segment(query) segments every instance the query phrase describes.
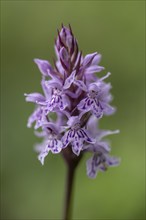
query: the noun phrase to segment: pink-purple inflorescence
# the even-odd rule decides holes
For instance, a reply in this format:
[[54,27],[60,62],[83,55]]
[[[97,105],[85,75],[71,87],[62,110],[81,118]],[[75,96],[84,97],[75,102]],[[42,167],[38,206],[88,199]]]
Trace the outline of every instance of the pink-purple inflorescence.
[[[87,162],[87,173],[89,177],[94,178],[96,177],[98,171],[105,171],[110,166],[115,166],[119,164],[119,159],[110,156],[110,147],[108,142],[103,139],[105,136],[118,133],[119,131],[100,130],[98,127],[99,121],[104,115],[110,115],[115,112],[115,108],[110,105],[113,96],[110,94],[111,84],[104,81],[111,73],[107,73],[104,77],[100,78],[95,74],[105,69],[99,65],[102,56],[96,52],[85,56],[83,56],[79,49],[77,41],[73,34],[70,25],[69,28],[63,26],[55,41],[55,51],[57,59],[54,62],[54,67],[46,60],[34,59],[34,61],[37,65],[42,75],[41,85],[44,94],[36,93],[25,94],[26,98],[26,101],[35,103],[35,109],[28,120],[28,127],[31,127],[34,122],[35,131],[35,135],[43,138],[43,142],[35,146],[35,148],[38,153],[38,158],[42,164],[44,164],[44,160],[50,151],[55,154],[59,153],[66,148],[71,148],[73,153],[78,156],[86,152],[92,152],[92,157]],[[50,113],[54,112],[54,118]],[[36,131],[37,129],[41,129],[41,131]]]

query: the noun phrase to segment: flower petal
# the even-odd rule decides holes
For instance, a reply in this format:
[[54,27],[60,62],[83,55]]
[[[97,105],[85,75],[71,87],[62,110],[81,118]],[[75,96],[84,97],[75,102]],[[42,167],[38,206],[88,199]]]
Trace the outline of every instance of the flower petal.
[[56,154],[61,152],[63,144],[62,146],[62,142],[56,139],[53,139],[50,145],[50,149],[52,153]]
[[78,109],[82,111],[82,110],[89,111],[91,110],[91,103],[93,103],[93,101],[89,98],[88,97],[84,99],[80,101],[81,102],[77,105]]
[[38,160],[40,161],[43,166],[44,164],[44,160],[45,158],[48,154],[50,150],[48,141],[45,140],[42,144],[42,148],[39,155],[38,156]]
[[71,141],[72,140],[70,132],[70,131],[71,130],[67,131],[64,135],[61,140],[63,144],[62,148],[66,148]]
[[39,107],[38,106],[30,116],[29,115],[27,126],[28,127],[30,128],[34,122],[38,120],[41,116],[42,112],[42,109]]
[[104,103],[103,105],[102,103],[103,109],[103,113],[106,115],[111,115],[115,113],[116,109],[117,108],[113,107],[110,105],[106,103]]
[[36,103],[41,102],[45,102],[45,97],[39,93],[34,93],[26,94],[27,93],[23,94],[26,96],[26,101],[28,102],[32,102]]
[[101,130],[97,132],[98,140],[101,140],[103,137],[114,134],[117,134],[121,131],[117,130],[112,131],[110,130]]
[[103,115],[103,110],[99,107],[101,106],[97,105],[97,104],[94,100],[94,102],[91,106],[92,111],[93,113],[98,119],[102,117]]
[[40,71],[44,76],[48,76],[48,71],[52,71],[53,70],[50,64],[47,60],[35,59],[34,60],[34,61],[37,65]]
[[80,124],[80,120],[78,116],[72,116],[72,118],[71,116],[67,122],[67,126],[68,124],[70,128],[71,127],[75,125],[76,124]]
[[109,166],[118,166],[120,163],[120,159],[119,158],[107,156],[106,159],[106,164]]
[[78,131],[76,132],[82,134],[82,136],[83,140],[84,140],[89,143],[93,143],[92,144],[96,142],[96,140],[91,137],[90,138],[89,132],[85,129],[83,128]]
[[83,148],[83,141],[78,139],[74,141],[73,141],[72,145],[72,149],[73,153],[77,155],[78,157],[80,153],[80,152]]
[[96,54],[96,55],[93,60],[92,63],[92,65],[98,65],[101,60],[101,56],[102,58],[101,54]]
[[84,57],[83,64],[84,68],[86,68],[90,66],[93,60],[97,54],[97,52],[91,54],[89,54]]
[[62,47],[59,53],[60,57],[60,61],[62,65],[62,67],[66,70],[70,69],[69,68],[69,55],[65,47]]
[[87,159],[86,165],[87,175],[91,178],[96,178],[99,168],[98,169],[99,163],[98,157],[94,155],[95,156],[91,157],[88,161]]
[[44,93],[47,100],[50,100],[52,92],[52,90],[48,85],[46,80],[45,82],[44,78],[41,82],[41,85]]
[[94,152],[99,152],[103,154],[108,153],[109,153],[111,149],[110,148],[109,143],[106,141],[99,141],[101,142],[97,141],[97,144],[94,144]]
[[68,89],[74,81],[75,77],[76,71],[73,71],[69,77],[68,76],[66,80],[65,81],[65,85],[64,83],[63,89]]
[[94,65],[89,67],[85,70],[85,74],[91,74],[99,72],[105,69],[104,67],[100,66],[99,66]]
[[84,82],[80,80],[76,80],[75,78],[74,83],[74,84],[78,86],[81,90],[86,91],[87,91],[87,88]]
[[70,104],[71,106],[70,100],[66,95],[62,94],[62,98],[63,106],[64,106],[63,108],[64,110],[67,106],[70,110]]

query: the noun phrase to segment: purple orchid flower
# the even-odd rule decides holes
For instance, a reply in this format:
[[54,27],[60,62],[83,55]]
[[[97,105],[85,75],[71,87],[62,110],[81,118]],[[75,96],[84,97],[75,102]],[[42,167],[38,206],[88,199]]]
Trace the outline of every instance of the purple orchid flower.
[[42,93],[24,93],[26,101],[34,103],[35,107],[34,111],[28,119],[27,127],[31,127],[34,122],[35,135],[38,137],[43,138],[42,142],[35,145],[35,150],[38,154],[38,159],[43,166],[46,158],[49,153],[57,154],[61,153],[68,167],[68,178],[65,208],[65,217],[62,219],[70,219],[70,209],[71,193],[74,174],[76,168],[83,155],[87,153],[93,154],[87,161],[86,166],[87,174],[89,178],[95,178],[99,171],[106,171],[108,167],[117,166],[120,161],[119,159],[110,155],[111,147],[108,141],[104,139],[106,136],[119,133],[119,130],[112,131],[99,129],[99,120],[106,115],[110,115],[115,112],[115,108],[111,106],[112,96],[110,92],[111,84],[104,81],[111,74],[109,73],[100,78],[97,74],[104,70],[104,66],[100,66],[101,55],[96,52],[85,55],[79,49],[78,43],[73,33],[70,24],[68,28],[62,25],[61,31],[58,30],[58,34],[55,40],[55,49],[56,59],[53,60],[54,65],[51,65],[48,60],[38,59],[34,59],[34,61],[41,73],[41,83]]
[[42,125],[43,132],[35,132],[35,135],[39,137],[43,137],[44,138],[43,142],[38,144],[35,146],[35,150],[39,153],[38,159],[39,159],[42,165],[44,165],[44,160],[46,156],[47,156],[50,151],[54,154],[60,153],[62,149],[62,143],[59,139],[59,132],[58,127],[53,124],[55,123],[49,122],[47,123]]
[[86,151],[94,153],[93,154],[93,156],[88,160],[86,164],[87,170],[87,175],[91,178],[95,178],[99,170],[102,171],[106,171],[109,166],[115,166],[119,165],[120,161],[120,159],[115,157],[111,157],[109,154],[111,150],[110,146],[108,142],[109,141],[101,140],[105,137],[109,135],[116,134],[120,133],[119,132],[119,130],[112,131],[108,130],[100,130],[97,126],[99,120],[94,116],[92,116],[89,120],[87,126],[87,127],[90,131],[93,130],[92,134],[95,138],[96,139],[95,143],[86,145],[84,148]]
[[100,79],[97,79],[97,81],[89,84],[88,89],[87,95],[83,100],[82,99],[78,105],[78,109],[82,112],[80,113],[83,114],[86,112],[90,111],[98,118],[100,118],[104,115],[102,114],[108,115],[112,114],[115,112],[115,108],[109,105],[109,103],[112,99],[112,97],[109,91],[111,89],[111,85],[104,82],[103,83],[103,79],[107,78],[110,74],[109,72],[108,74]]
[[97,153],[93,155],[93,157],[88,160],[86,164],[87,166],[87,175],[91,178],[95,178],[99,170],[102,171],[106,171],[108,167],[113,166],[118,166],[120,162],[121,161],[117,158],[112,157],[107,154],[102,154],[104,153],[97,152]]
[[62,138],[63,146],[63,148],[66,148],[71,142],[72,147],[72,151],[77,155],[79,155],[81,150],[83,150],[84,142],[90,143],[94,143],[95,141],[89,134],[89,133],[85,128],[81,128],[81,123],[79,117],[75,116],[71,116],[67,123],[69,129],[64,135]]
[[[35,123],[35,130],[39,128],[42,132],[35,132],[36,136],[43,137],[43,143],[37,144],[36,149],[39,154],[38,158],[41,163],[44,164],[45,157],[51,152],[55,154],[69,150],[71,154],[78,158],[83,154],[87,152],[92,152],[93,156],[87,161],[87,173],[89,177],[94,178],[99,170],[105,170],[109,166],[118,165],[118,159],[109,156],[110,150],[110,146],[108,142],[101,139],[110,134],[118,133],[118,131],[113,131],[101,130],[97,128],[98,120],[105,115],[112,115],[116,109],[109,104],[112,100],[112,95],[110,94],[111,84],[104,81],[110,74],[110,73],[101,78],[96,75],[104,69],[104,67],[100,66],[101,55],[97,52],[85,55],[80,51],[77,41],[73,34],[71,27],[69,25],[69,28],[62,26],[61,31],[58,31],[58,35],[55,41],[55,46],[56,60],[54,60],[54,67],[49,61],[40,59],[33,59],[41,73],[41,85],[43,93],[44,94],[36,93],[25,94],[27,102],[31,102],[35,104],[35,110],[29,117],[27,126],[30,127]],[[53,120],[51,112],[55,113]]]

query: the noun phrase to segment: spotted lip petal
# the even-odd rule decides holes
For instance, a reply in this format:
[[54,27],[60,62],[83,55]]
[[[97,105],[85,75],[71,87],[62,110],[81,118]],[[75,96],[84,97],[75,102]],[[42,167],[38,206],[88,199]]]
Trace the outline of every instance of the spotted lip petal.
[[79,106],[77,106],[80,111],[85,113],[86,112],[91,111],[97,118],[101,118],[103,115],[103,111],[98,101],[97,103],[97,100],[92,98],[91,98],[88,97],[82,100],[81,101],[78,105]]
[[78,139],[76,140],[72,143],[72,149],[73,153],[77,155],[78,157],[81,151],[82,149],[83,151],[83,141],[82,141]]
[[67,123],[68,124],[68,128],[70,128],[64,135],[62,138],[63,146],[63,148],[67,147],[70,143],[72,144],[72,148],[73,152],[77,155],[79,155],[81,150],[83,150],[84,142],[89,143],[95,143],[96,140],[91,137],[90,137],[89,133],[85,128],[81,128],[80,121],[79,117],[75,116],[71,116],[73,117],[70,117]]
[[87,112],[88,110],[89,112],[91,108],[91,104],[93,103],[93,100],[87,97],[85,99],[81,100],[77,107],[78,107],[79,110]]
[[91,135],[89,133],[86,129],[82,128],[78,130],[77,133],[78,137],[81,138],[88,143],[90,143],[94,144],[96,141],[96,140],[89,136]]
[[56,154],[61,152],[62,148],[62,142],[56,139],[54,139],[50,142],[50,146],[49,146],[52,153]]
[[66,132],[62,138],[63,148],[66,148],[68,145],[72,140],[72,135],[70,130]]
[[54,137],[52,136],[53,137],[49,139],[45,138],[43,142],[41,144],[37,144],[35,148],[37,148],[37,149],[39,152],[38,158],[42,164],[43,165],[44,165],[44,161],[46,156],[47,156],[50,151],[54,154],[57,154],[61,152],[62,148],[62,142]]
[[65,95],[57,94],[56,95],[54,94],[51,99],[48,103],[47,107],[48,111],[53,111],[57,109],[59,109],[61,111],[65,109],[65,108],[70,106],[70,103],[68,99]]

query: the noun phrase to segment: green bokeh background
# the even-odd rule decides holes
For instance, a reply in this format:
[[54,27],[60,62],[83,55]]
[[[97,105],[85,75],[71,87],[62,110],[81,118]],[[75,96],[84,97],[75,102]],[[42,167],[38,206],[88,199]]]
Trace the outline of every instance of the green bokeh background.
[[88,179],[86,175],[85,163],[89,155],[85,156],[77,170],[74,191],[74,200],[73,219],[121,219],[126,220],[133,219],[145,219],[145,180],[144,121],[144,98],[145,46],[145,1],[1,1],[1,23],[2,27],[1,38],[2,42],[1,55],[2,103],[1,107],[2,111],[2,118],[1,135],[2,133],[1,160],[2,206],[1,213],[2,219],[61,219],[63,203],[66,167],[62,158],[60,155],[49,155],[45,162],[45,166],[42,167],[36,157],[36,153],[33,150],[33,144],[39,140],[33,135],[33,130],[26,127],[27,119],[34,107],[32,104],[25,103],[23,95],[26,92],[41,91],[40,84],[41,75],[33,62],[33,58],[38,58],[47,59],[51,61],[54,56],[54,50],[53,46],[57,28],[60,28],[62,22],[66,25],[70,23],[78,41],[83,54],[90,53],[97,51],[102,54],[102,60],[101,64],[106,67],[106,71],[98,75],[103,76],[108,70],[112,73],[111,77],[106,81],[111,81],[113,87],[112,92],[114,96],[113,105],[117,106],[117,113],[111,117],[106,117],[101,120],[101,128],[114,129],[121,129],[121,134],[110,137],[112,144],[112,153],[122,158],[122,162],[119,167],[110,169],[105,173],[100,173],[95,180]]

